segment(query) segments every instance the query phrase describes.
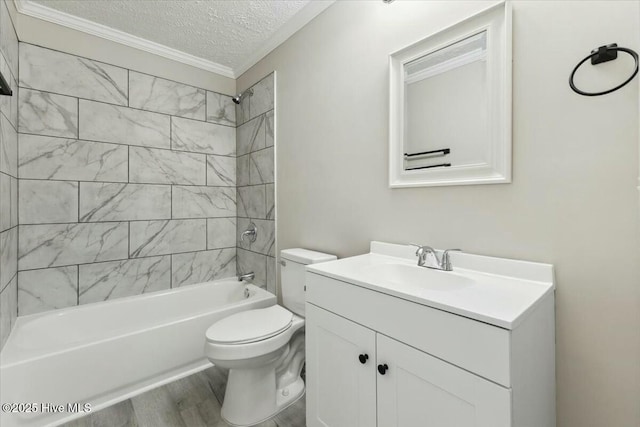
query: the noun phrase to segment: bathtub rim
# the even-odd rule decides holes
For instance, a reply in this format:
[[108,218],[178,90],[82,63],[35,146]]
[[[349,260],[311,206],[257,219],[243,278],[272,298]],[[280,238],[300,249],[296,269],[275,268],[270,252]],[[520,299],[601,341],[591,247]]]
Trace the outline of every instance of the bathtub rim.
[[193,291],[210,286],[215,286],[225,282],[234,282],[243,287],[248,286],[255,292],[254,297],[261,299],[275,298],[274,304],[277,304],[277,296],[253,283],[239,283],[235,277],[219,279],[181,287],[118,298],[113,300],[100,301],[17,317],[16,322],[0,353],[0,370],[24,363],[63,353],[95,344],[105,342],[138,333],[143,330],[153,330],[172,323],[187,321],[216,310],[232,308],[246,303],[246,298],[239,301],[218,307],[212,310],[203,310],[185,313],[183,316],[175,317],[161,323],[147,325],[143,328],[118,329],[109,334],[74,342],[60,348],[56,347],[52,350],[40,352],[34,355],[24,356],[21,347],[15,348],[18,344],[14,343],[21,328],[30,323],[41,318],[52,316],[61,316],[70,312],[88,311],[98,306],[122,304],[132,301],[139,301],[143,299],[151,300],[160,297],[187,291]]

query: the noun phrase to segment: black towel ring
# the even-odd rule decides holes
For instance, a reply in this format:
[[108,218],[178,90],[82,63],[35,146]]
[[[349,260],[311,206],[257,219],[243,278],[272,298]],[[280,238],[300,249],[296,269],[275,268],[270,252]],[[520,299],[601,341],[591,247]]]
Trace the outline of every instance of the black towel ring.
[[[617,90],[623,87],[631,81],[635,77],[639,70],[639,61],[638,54],[630,48],[618,47],[616,43],[599,47],[598,49],[594,49],[590,54],[578,63],[571,73],[569,80],[569,84],[572,90],[577,93],[584,96],[598,96],[608,94]],[[577,88],[574,83],[574,76],[579,67],[588,60],[591,59],[591,64],[593,65],[617,59],[617,51],[626,53],[633,57],[635,64],[635,69],[629,78],[619,85],[611,89],[599,92],[586,92]]]

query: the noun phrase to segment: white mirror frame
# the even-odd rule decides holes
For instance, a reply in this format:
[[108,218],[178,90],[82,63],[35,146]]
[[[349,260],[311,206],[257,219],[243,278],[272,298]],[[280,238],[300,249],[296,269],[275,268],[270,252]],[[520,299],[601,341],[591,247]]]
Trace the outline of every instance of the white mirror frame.
[[[512,46],[511,5],[509,1],[500,3],[390,55],[389,182],[390,188],[409,187],[507,183],[511,182],[512,94]],[[490,114],[490,123],[491,141],[487,150],[487,162],[475,164],[429,169],[405,171],[403,166],[404,154],[403,146],[404,136],[404,68],[405,64],[485,30],[487,31],[487,62]]]

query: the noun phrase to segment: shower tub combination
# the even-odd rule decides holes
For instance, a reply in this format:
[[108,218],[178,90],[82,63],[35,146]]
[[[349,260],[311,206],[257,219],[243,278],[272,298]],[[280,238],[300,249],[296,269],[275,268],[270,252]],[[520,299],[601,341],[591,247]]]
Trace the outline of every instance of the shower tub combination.
[[[0,423],[3,427],[57,425],[83,416],[82,404],[89,403],[93,412],[161,385],[192,374],[212,366],[204,354],[205,331],[213,323],[236,312],[275,305],[276,296],[254,285],[241,284],[234,278],[203,283],[186,287],[64,309],[19,318],[0,355],[0,395],[2,403],[27,403],[22,409],[36,409],[38,412],[24,413],[1,412]],[[42,412],[40,404],[47,404],[48,412]]]

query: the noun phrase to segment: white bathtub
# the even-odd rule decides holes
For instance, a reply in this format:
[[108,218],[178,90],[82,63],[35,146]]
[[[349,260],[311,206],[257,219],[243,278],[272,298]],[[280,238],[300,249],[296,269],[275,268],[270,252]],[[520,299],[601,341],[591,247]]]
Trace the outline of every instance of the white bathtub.
[[[235,279],[225,279],[181,288],[70,308],[18,318],[15,326],[0,355],[0,403],[27,403],[27,409],[37,409],[38,413],[0,413],[0,423],[3,427],[57,425],[86,414],[79,412],[69,412],[68,403],[91,404],[92,412],[150,389],[212,366],[204,355],[205,330],[214,322],[233,313],[249,309],[267,307],[277,303],[274,295],[253,285],[243,285]],[[42,412],[42,409],[59,409],[52,405],[64,405],[62,412]],[[245,288],[249,288],[249,298],[244,297]],[[40,404],[52,404],[43,408]]]

